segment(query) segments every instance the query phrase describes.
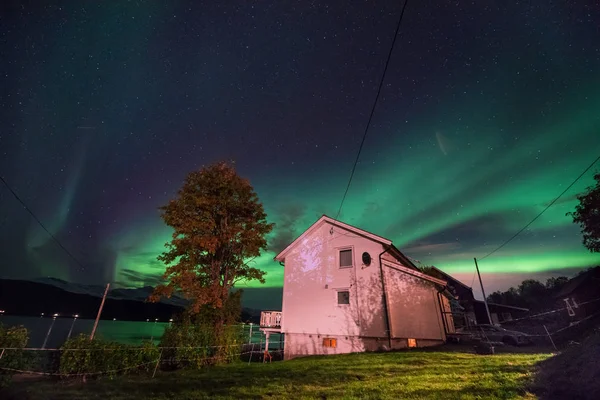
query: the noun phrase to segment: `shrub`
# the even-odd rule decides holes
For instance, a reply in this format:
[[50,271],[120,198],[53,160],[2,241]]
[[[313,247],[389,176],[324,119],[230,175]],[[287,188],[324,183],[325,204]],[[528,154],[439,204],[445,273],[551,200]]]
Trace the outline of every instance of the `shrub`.
[[168,327],[162,336],[160,345],[163,349],[163,358],[170,367],[181,368],[200,368],[204,366],[231,362],[238,359],[244,339],[243,328],[238,325],[223,326],[220,333],[216,334],[213,326],[206,324],[194,324],[187,322],[182,322]]
[[10,370],[14,369],[21,370],[26,369],[32,360],[29,354],[22,350],[27,344],[29,337],[27,329],[21,326],[7,328],[0,324],[0,352],[2,352],[2,357],[0,360],[0,387],[8,385],[12,377],[16,372]]
[[61,348],[62,352],[60,362],[60,374],[66,377],[75,375],[90,376],[105,375],[112,378],[118,375],[136,373],[153,370],[160,356],[160,350],[150,342],[145,342],[140,346],[134,346],[113,342],[105,341],[97,338],[91,341],[87,335],[81,335],[67,341]]

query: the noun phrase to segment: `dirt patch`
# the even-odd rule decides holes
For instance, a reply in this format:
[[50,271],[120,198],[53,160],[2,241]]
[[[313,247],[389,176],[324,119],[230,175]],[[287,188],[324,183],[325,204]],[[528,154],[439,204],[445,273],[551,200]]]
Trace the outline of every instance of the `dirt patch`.
[[541,399],[568,399],[573,400],[600,399],[600,361],[600,333],[597,332],[583,341],[580,345],[570,346],[557,355],[542,362],[538,365],[538,371],[532,389]]

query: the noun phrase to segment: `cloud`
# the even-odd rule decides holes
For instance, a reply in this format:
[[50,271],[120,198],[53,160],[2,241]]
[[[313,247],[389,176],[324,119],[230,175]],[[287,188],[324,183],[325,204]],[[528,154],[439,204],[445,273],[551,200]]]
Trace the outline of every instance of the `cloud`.
[[[572,203],[578,200],[577,197],[578,194],[571,194],[573,195],[569,195],[563,196],[553,203],[553,205],[558,205],[568,203]],[[550,206],[550,205],[554,199],[551,200],[545,203],[541,204],[541,206],[546,207]]]
[[276,212],[276,225],[272,236],[269,242],[269,249],[274,252],[278,253],[290,244],[298,236],[297,229],[297,222],[302,219],[306,212],[306,206],[298,204],[287,204],[280,207]]
[[448,242],[444,243],[424,243],[409,247],[404,247],[403,251],[416,254],[417,253],[445,252],[457,249],[461,247],[461,244],[458,242]]
[[143,286],[155,286],[163,282],[162,281],[161,274],[147,273],[131,269],[123,269],[119,271],[120,278],[124,280],[120,283],[126,286],[133,286],[138,287],[140,282],[143,283]]

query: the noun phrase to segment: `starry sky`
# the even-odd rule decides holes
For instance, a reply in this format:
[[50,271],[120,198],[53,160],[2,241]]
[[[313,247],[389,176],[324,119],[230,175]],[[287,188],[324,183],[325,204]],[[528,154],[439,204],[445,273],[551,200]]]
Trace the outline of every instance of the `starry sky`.
[[[239,173],[251,181],[276,228],[269,239],[269,250],[254,262],[268,272],[266,288],[281,287],[283,269],[271,258],[323,214],[335,216],[345,189],[385,65],[402,4],[396,1],[181,2],[137,1],[107,2],[5,1],[1,6],[0,173],[42,222],[79,261],[75,262],[53,241],[4,186],[0,184],[0,276],[12,278],[56,277],[70,281],[135,287],[154,283],[164,268],[156,259],[170,235],[156,209],[173,197],[187,172],[219,160],[234,160]],[[476,2],[426,0],[409,2],[377,107],[340,219],[390,239],[411,258],[447,271],[470,285],[473,281],[473,257],[482,257],[520,229],[571,183],[600,154],[600,7],[588,1]],[[600,254],[592,254],[582,246],[579,230],[564,213],[574,209],[576,194],[592,183],[595,167],[526,231],[480,264],[487,291],[508,288],[524,279],[573,274],[579,269],[600,264]]]

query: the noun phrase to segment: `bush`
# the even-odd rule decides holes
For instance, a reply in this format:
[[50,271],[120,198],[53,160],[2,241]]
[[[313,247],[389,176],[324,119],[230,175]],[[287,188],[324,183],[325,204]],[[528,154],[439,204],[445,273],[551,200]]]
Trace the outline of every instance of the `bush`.
[[134,346],[97,339],[90,341],[88,335],[81,335],[66,342],[61,349],[60,374],[66,377],[76,375],[88,376],[105,375],[112,378],[118,375],[152,371],[155,367],[160,355],[160,350],[150,342],[145,342],[140,346]]
[[11,369],[21,370],[26,369],[31,362],[31,357],[22,350],[27,344],[29,337],[27,329],[21,326],[7,328],[0,324],[0,352],[2,352],[2,357],[0,360],[0,387],[7,386],[10,382],[11,378],[16,372]]
[[160,345],[163,349],[163,358],[171,368],[200,368],[204,366],[231,362],[238,359],[244,339],[243,328],[239,325],[224,326],[219,334],[215,334],[214,326],[206,324],[193,324],[189,322],[182,322],[168,327],[163,334]]

